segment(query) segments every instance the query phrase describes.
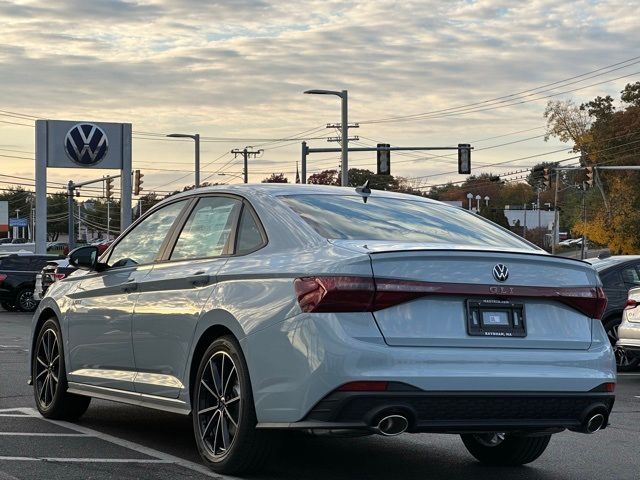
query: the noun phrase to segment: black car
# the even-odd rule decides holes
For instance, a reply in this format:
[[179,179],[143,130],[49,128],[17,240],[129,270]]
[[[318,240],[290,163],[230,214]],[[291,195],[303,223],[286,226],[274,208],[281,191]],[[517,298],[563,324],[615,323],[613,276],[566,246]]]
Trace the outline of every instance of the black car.
[[11,254],[0,256],[0,305],[6,310],[13,311],[17,310],[29,312],[33,311],[37,308],[37,303],[33,297],[36,276],[42,269],[48,261],[62,257],[47,255],[39,255],[31,254],[27,255]]
[[640,356],[627,352],[615,346],[618,339],[618,328],[622,319],[622,314],[626,304],[628,292],[631,288],[640,287],[640,256],[611,256],[606,258],[599,258],[587,259],[597,270],[603,283],[603,287],[608,299],[608,303],[602,319],[605,330],[614,348],[618,370],[623,371],[633,370],[640,365]]

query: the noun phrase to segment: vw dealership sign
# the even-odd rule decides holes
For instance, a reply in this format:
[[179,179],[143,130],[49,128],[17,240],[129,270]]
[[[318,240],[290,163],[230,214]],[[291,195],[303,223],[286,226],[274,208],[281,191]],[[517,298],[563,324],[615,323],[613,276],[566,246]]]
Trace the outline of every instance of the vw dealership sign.
[[108,149],[108,138],[104,131],[95,124],[87,123],[79,123],[74,126],[67,132],[64,145],[67,156],[76,163],[82,166],[91,166],[99,164],[106,156]]
[[[59,168],[83,168],[122,169],[126,143],[130,146],[131,124],[82,121],[69,121],[47,120],[47,166]],[[128,127],[128,132],[123,131]]]
[[[113,123],[86,121],[48,120],[36,120],[36,169],[36,218],[35,227],[36,253],[46,253],[47,225],[47,207],[46,203],[47,185],[47,168],[99,169],[103,170],[112,169],[120,170],[120,208],[121,228],[125,229],[131,222],[132,170],[132,127],[130,123]],[[69,173],[69,181],[77,182],[80,172]],[[0,221],[0,228],[4,225]],[[70,226],[69,231],[74,231]]]

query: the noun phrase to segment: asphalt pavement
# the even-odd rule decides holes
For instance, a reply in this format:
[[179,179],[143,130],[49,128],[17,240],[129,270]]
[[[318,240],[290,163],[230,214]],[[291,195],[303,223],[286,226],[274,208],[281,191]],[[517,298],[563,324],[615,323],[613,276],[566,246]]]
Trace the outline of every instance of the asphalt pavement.
[[[77,423],[55,422],[43,419],[35,409],[31,387],[26,384],[30,315],[0,311],[0,480],[29,479],[200,479],[216,477],[201,464],[192,435],[190,417],[177,415],[94,399],[86,414]],[[491,479],[582,480],[593,479],[640,480],[640,372],[619,375],[614,411],[607,429],[592,435],[565,432],[555,435],[543,456],[528,466],[509,468],[485,467],[476,462],[467,452],[457,435],[406,434],[391,438],[373,436],[349,439],[298,435],[285,435],[282,450],[263,473],[250,477],[256,479],[310,480],[321,479],[421,479]]]

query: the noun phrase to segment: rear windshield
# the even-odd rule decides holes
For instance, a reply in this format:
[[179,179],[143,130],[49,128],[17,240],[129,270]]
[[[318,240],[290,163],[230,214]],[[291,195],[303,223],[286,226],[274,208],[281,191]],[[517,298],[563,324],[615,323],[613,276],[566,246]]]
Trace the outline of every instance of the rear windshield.
[[279,197],[321,235],[330,239],[373,240],[481,246],[510,247],[537,250],[534,246],[522,240],[518,236],[491,223],[478,216],[461,209],[441,204],[377,196],[373,193],[365,204],[360,196],[346,195],[302,195]]

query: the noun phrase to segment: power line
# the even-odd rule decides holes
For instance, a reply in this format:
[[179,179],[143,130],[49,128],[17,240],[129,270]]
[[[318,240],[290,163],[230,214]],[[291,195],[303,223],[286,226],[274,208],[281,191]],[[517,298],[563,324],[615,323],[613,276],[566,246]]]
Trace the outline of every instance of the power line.
[[[629,59],[578,75],[515,93],[455,107],[401,116],[396,116],[357,122],[361,124],[386,123],[397,121],[406,121],[418,119],[423,119],[426,117],[433,118],[437,116],[448,116],[454,111],[463,110],[488,104],[498,104],[511,101],[518,97],[524,98],[528,96],[538,95],[554,89],[550,89],[536,92],[538,90],[544,89],[548,87],[557,86],[561,88],[593,78],[604,75],[640,63],[640,55]],[[603,83],[638,74],[634,73],[592,85],[584,86],[573,90],[574,91]],[[572,80],[581,79],[582,80],[572,81]]]

